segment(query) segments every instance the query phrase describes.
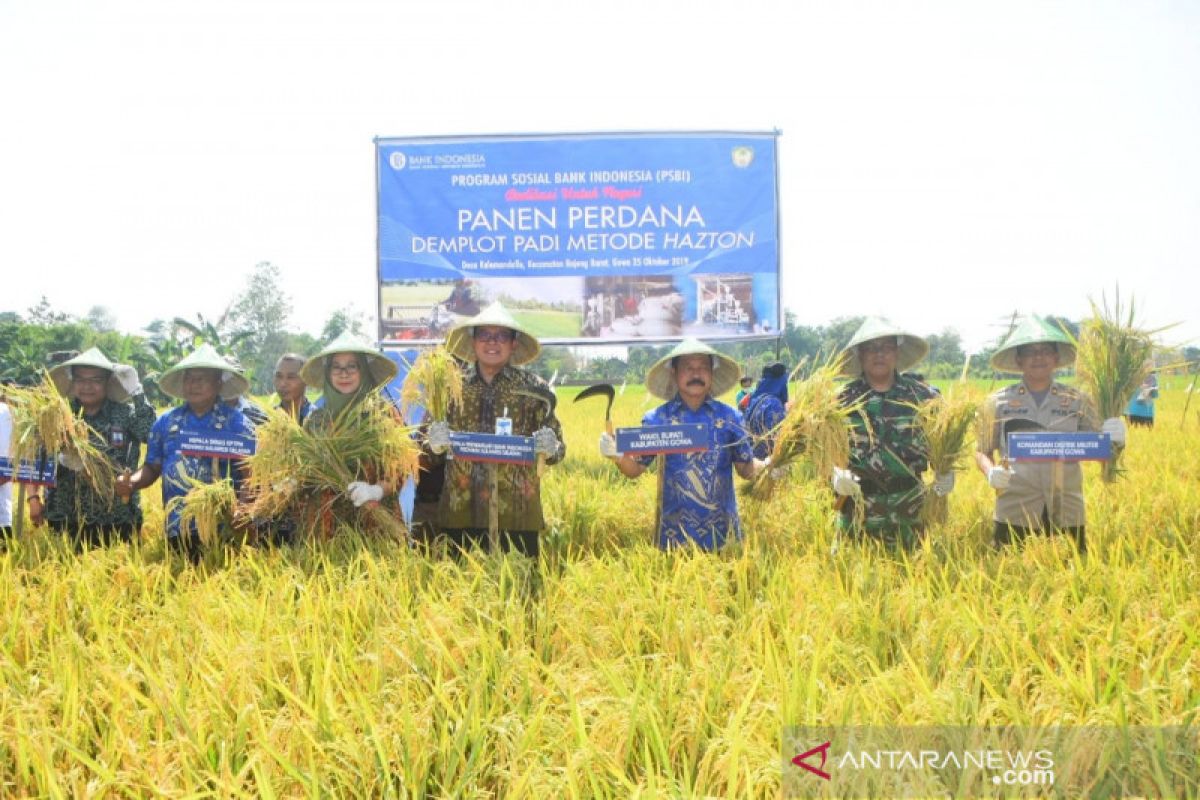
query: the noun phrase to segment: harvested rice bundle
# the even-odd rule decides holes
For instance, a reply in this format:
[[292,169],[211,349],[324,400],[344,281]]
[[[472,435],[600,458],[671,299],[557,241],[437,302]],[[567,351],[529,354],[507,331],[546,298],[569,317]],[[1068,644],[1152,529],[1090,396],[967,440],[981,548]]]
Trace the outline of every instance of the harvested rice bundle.
[[423,406],[432,421],[445,421],[451,408],[462,401],[463,381],[461,364],[442,346],[437,346],[423,353],[417,358],[405,379],[401,392],[402,412],[407,420],[409,408],[415,405]]
[[[311,530],[317,527],[334,499],[341,496],[352,481],[364,480],[398,488],[406,477],[415,474],[420,450],[411,437],[411,428],[401,425],[394,410],[383,398],[372,396],[347,409],[328,424],[315,429],[301,428],[285,413],[272,410],[266,422],[259,426],[256,452],[249,460],[250,471],[249,488],[255,498],[251,513],[257,518],[268,518],[287,511],[296,513],[301,526]],[[403,523],[377,503],[363,505],[363,512],[384,530],[398,536],[405,533]],[[316,495],[326,495],[331,499],[319,504],[298,502]]]
[[169,501],[165,510],[168,515],[176,509],[180,509],[181,530],[186,531],[194,524],[202,544],[208,547],[231,535],[234,514],[237,508],[237,496],[231,480],[227,478],[210,482],[198,481],[181,468],[179,474],[189,486],[188,492]]
[[43,373],[42,382],[29,388],[7,387],[6,392],[12,415],[11,454],[13,461],[34,461],[47,455],[51,457],[61,455],[76,461],[81,465],[78,472],[85,482],[105,500],[112,500],[116,471],[103,451],[92,439],[93,431],[83,418],[73,412],[67,399],[59,393],[48,373]]
[[[822,480],[831,475],[834,467],[846,467],[850,452],[848,432],[851,416],[859,411],[860,404],[844,406],[839,401],[839,385],[837,378],[841,368],[840,358],[832,357],[817,366],[789,392],[790,399],[788,411],[775,433],[775,442],[771,455],[771,470],[765,470],[746,485],[744,491],[756,498],[764,499],[770,496],[776,482],[770,475],[772,471],[799,463],[806,465]],[[804,361],[793,372],[793,377],[801,372],[806,365]]]
[[[1151,370],[1155,335],[1166,329],[1146,330],[1137,327],[1134,300],[1130,300],[1127,310],[1123,308],[1118,290],[1112,307],[1105,297],[1099,306],[1092,300],[1092,316],[1082,323],[1079,338],[1075,341],[1077,373],[1081,384],[1096,404],[1101,419],[1120,417],[1124,412],[1130,399]],[[1104,464],[1102,475],[1105,482],[1114,482],[1120,471],[1120,461],[1123,449],[1114,444],[1112,458]]]
[[[951,473],[962,469],[970,450],[970,435],[977,422],[981,399],[963,383],[947,392],[919,405],[916,409],[916,420],[928,445],[930,471],[935,475]],[[940,495],[927,486],[922,516],[927,523],[944,522],[948,515],[948,497]]]

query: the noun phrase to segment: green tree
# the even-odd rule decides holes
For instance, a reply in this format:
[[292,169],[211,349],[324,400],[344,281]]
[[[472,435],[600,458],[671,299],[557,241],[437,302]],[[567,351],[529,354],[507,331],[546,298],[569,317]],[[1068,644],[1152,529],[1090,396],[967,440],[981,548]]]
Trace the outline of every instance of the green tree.
[[274,364],[278,357],[289,349],[289,335],[286,331],[292,311],[290,299],[282,290],[280,269],[269,262],[260,262],[253,269],[242,292],[233,302],[230,312],[231,326],[247,333],[234,347],[242,365],[246,368],[255,392],[264,393],[271,390]]
[[348,330],[356,336],[367,338],[365,330],[365,319],[363,314],[348,307],[334,311],[326,321],[319,338],[322,343],[328,343]]

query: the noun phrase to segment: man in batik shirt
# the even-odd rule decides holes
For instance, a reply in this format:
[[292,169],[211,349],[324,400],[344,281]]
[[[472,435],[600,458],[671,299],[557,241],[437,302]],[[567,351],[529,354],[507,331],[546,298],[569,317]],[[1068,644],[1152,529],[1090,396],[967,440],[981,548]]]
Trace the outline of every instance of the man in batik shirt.
[[740,411],[715,399],[738,383],[740,369],[735,361],[695,339],[685,340],[649,370],[645,384],[651,394],[667,402],[644,414],[643,427],[700,423],[706,426],[709,439],[706,451],[668,454],[663,456],[636,456],[618,453],[615,439],[608,433],[600,434],[600,454],[612,459],[625,477],[638,479],[657,459],[661,457],[661,497],[655,541],[662,550],[690,545],[706,551],[718,550],[729,541],[739,540],[742,536],[733,482],[733,470],[745,479],[752,479],[768,462],[755,460]]
[[[545,457],[545,465],[558,464],[566,454],[560,424],[554,413],[551,389],[543,379],[519,367],[536,359],[541,345],[497,302],[449,332],[445,347],[465,363],[463,401],[451,408],[447,421],[431,423],[427,442],[433,454],[441,456],[449,449],[451,431],[495,434],[497,418],[507,416],[512,422],[512,435],[533,437],[536,453]],[[500,543],[503,550],[514,549],[535,559],[539,553],[539,532],[545,527],[538,470],[534,465],[499,464],[491,466],[448,458],[445,463],[445,480],[439,503],[436,539],[444,539],[459,551],[474,546],[487,549],[491,497],[489,470],[495,469]]]

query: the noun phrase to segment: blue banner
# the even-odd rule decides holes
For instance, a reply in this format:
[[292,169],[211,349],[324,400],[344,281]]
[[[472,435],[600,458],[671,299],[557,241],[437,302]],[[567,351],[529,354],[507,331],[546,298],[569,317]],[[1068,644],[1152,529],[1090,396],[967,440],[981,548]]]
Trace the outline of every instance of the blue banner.
[[652,455],[686,453],[704,451],[709,448],[710,436],[709,426],[701,423],[688,424],[619,428],[615,431],[618,452],[631,455]]
[[1109,434],[1078,432],[1067,433],[1057,432],[1029,432],[1008,434],[1008,457],[1017,462],[1040,461],[1103,461],[1111,458],[1111,440]]
[[660,133],[377,139],[378,258],[381,340],[397,343],[440,341],[449,328],[499,299],[532,334],[547,343],[670,341],[687,336],[706,338],[774,338],[780,325],[776,133]]
[[451,455],[458,460],[475,462],[531,465],[536,461],[533,437],[517,436],[509,436],[469,432],[451,432]]
[[9,457],[0,457],[0,477],[31,485],[52,486],[56,485],[56,461],[50,457],[34,462],[22,461],[17,465],[15,477],[13,463]]
[[236,434],[217,432],[198,432],[185,429],[180,432],[181,441],[180,452],[185,455],[232,459],[243,458],[254,454],[256,444],[253,437]]

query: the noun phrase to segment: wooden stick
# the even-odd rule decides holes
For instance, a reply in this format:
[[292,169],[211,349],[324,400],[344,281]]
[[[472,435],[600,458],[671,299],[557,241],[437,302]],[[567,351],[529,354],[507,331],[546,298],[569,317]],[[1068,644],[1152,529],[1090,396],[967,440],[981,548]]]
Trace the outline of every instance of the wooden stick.
[[494,553],[499,552],[498,497],[498,476],[496,463],[487,463],[486,469],[489,497],[488,503],[489,525],[488,534],[490,551]]
[[26,488],[24,484],[17,482],[17,493],[16,512],[13,523],[14,540],[20,540],[23,534],[26,499]]

